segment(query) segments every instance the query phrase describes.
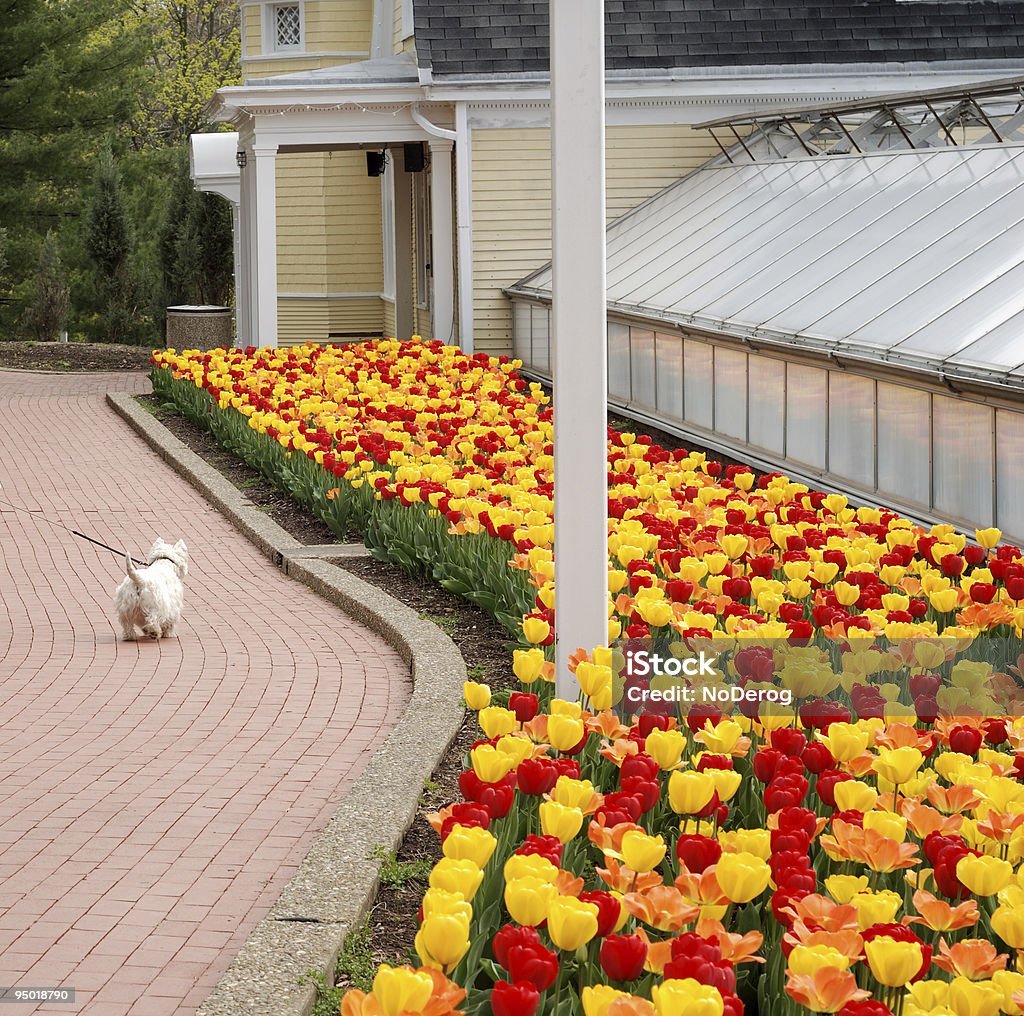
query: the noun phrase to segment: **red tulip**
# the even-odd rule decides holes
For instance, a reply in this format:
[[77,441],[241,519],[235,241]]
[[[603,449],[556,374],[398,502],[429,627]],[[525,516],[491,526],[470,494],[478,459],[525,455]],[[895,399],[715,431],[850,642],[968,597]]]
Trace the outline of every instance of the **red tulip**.
[[540,994],[536,985],[528,981],[517,981],[513,984],[502,980],[495,983],[491,996],[491,1011],[494,1016],[535,1016],[540,1003]]

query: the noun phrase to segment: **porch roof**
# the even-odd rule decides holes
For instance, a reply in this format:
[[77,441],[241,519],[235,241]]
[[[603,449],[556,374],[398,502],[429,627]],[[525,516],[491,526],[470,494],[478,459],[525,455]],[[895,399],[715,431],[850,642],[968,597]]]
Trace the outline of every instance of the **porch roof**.
[[[1024,388],[1024,144],[898,151],[702,167],[611,224],[608,230],[608,301],[611,310],[760,344],[788,344],[825,353]],[[549,299],[552,271],[548,265],[511,288],[508,293]]]

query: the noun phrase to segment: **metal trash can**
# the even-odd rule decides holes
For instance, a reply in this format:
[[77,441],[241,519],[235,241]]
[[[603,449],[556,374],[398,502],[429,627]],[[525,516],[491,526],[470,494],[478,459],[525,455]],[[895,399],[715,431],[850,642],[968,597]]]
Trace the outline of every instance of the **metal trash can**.
[[230,308],[211,305],[182,305],[167,307],[165,339],[167,348],[182,349],[195,349],[205,351],[220,347],[230,347],[232,343],[232,313]]

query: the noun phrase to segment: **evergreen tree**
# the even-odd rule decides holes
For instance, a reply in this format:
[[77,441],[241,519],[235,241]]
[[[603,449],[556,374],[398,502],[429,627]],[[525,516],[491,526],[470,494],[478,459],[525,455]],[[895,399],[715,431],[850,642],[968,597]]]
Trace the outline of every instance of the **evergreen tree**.
[[86,212],[85,249],[91,263],[92,287],[98,313],[94,328],[99,329],[96,338],[114,342],[138,342],[144,339],[144,324],[139,309],[139,287],[134,271],[133,254],[134,240],[122,192],[120,175],[111,154],[107,151],[99,158],[91,201]]
[[51,230],[46,236],[41,248],[37,272],[33,281],[31,300],[26,310],[23,322],[24,331],[32,338],[39,341],[56,341],[67,323],[70,305],[70,292],[56,235]]

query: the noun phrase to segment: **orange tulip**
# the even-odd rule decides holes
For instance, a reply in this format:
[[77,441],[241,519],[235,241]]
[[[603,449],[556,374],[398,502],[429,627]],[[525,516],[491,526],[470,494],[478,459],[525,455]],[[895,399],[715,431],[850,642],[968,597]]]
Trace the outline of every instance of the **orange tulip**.
[[939,953],[934,958],[935,965],[955,976],[963,976],[973,981],[988,979],[996,972],[1005,969],[1008,957],[1004,954],[997,954],[994,944],[980,939],[970,939],[956,943],[951,947],[944,941],[939,941]]
[[904,924],[922,923],[934,931],[950,931],[967,927],[977,922],[980,915],[977,903],[972,899],[953,907],[942,901],[926,890],[917,890],[913,896],[913,903],[920,916],[904,918]]
[[787,994],[797,1002],[813,1012],[822,1013],[835,1013],[849,1003],[863,1000],[870,997],[870,992],[857,987],[856,979],[853,973],[828,966],[819,968],[814,973],[788,977],[785,987]]
[[662,885],[662,876],[656,872],[650,872],[639,874],[612,858],[606,858],[606,868],[596,867],[595,872],[610,889],[622,893],[634,891],[642,893]]
[[699,907],[687,902],[682,893],[674,887],[660,885],[643,892],[632,892],[625,895],[622,902],[631,915],[656,930],[666,932],[678,932],[685,925],[693,921],[699,915]]

